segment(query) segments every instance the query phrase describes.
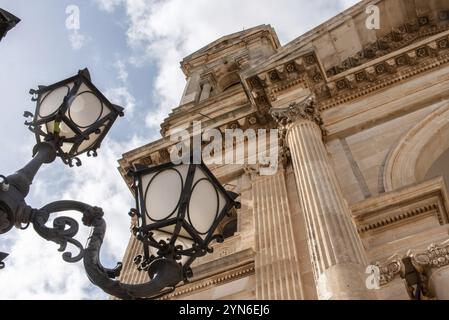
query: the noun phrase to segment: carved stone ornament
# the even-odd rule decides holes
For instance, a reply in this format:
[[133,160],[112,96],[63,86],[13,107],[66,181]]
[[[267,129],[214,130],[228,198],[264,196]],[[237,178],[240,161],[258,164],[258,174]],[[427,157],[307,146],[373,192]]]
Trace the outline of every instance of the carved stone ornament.
[[291,104],[285,108],[273,108],[270,110],[270,114],[273,118],[280,126],[284,128],[288,128],[292,124],[300,120],[306,120],[314,122],[321,128],[324,136],[326,135],[326,130],[324,129],[323,122],[320,112],[315,103],[314,95],[310,95],[310,96],[300,102],[296,102]]
[[421,270],[439,268],[449,265],[449,240],[440,245],[432,244],[426,251],[416,252],[411,255],[413,260],[414,265]]
[[398,257],[397,257],[389,259],[387,262],[381,264],[380,262],[376,263],[376,266],[379,267],[380,275],[380,285],[382,286],[387,284],[394,280],[397,277],[401,276],[401,275],[404,271],[404,266],[402,260]]

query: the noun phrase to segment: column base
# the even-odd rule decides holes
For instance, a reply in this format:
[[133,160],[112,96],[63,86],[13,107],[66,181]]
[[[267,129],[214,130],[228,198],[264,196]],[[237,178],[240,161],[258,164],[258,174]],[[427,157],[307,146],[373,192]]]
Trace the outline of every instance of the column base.
[[317,287],[318,296],[320,300],[376,300],[377,298],[375,293],[373,290],[369,290],[366,286],[366,279],[368,275],[364,273],[366,268],[358,264],[347,263],[349,264],[341,264],[332,266],[324,271],[318,278]]

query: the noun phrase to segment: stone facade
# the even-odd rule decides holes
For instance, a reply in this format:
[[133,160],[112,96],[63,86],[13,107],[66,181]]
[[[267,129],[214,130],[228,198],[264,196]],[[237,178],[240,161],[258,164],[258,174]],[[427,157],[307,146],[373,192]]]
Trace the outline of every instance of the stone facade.
[[[188,81],[181,102],[162,124],[161,139],[123,155],[119,169],[128,184],[126,173],[133,164],[154,165],[169,161],[170,148],[177,142],[170,141],[169,131],[201,120],[203,128],[280,129],[281,166],[275,175],[261,176],[259,166],[243,165],[213,165],[209,168],[229,190],[239,193],[242,206],[227,222],[237,223],[236,232],[223,243],[214,245],[214,253],[197,260],[193,267],[194,277],[161,299],[407,299],[413,296],[413,284],[408,276],[411,272],[421,280],[423,299],[449,299],[449,205],[446,186],[449,168],[444,165],[449,159],[449,27],[449,2],[445,0],[365,0],[282,47],[273,28],[263,25],[221,38],[184,59],[180,65]],[[140,244],[132,237],[123,261],[124,271],[121,280],[130,283],[142,282],[147,275],[137,271],[131,261],[141,250]],[[366,8],[373,4],[379,6],[381,29],[368,30]],[[369,289],[366,282],[370,275],[365,271],[369,265],[377,265],[380,271],[380,288]]]

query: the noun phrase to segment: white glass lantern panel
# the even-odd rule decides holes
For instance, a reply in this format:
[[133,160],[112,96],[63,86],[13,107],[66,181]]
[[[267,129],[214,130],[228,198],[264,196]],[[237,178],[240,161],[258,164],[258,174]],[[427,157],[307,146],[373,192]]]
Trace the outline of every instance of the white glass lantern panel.
[[[175,246],[182,246],[183,250],[190,249],[193,245],[193,240],[182,237],[178,237],[177,241],[175,242]],[[166,242],[167,243],[169,243],[171,239],[171,233],[167,233],[159,231],[154,231],[154,233],[153,238],[158,242],[162,240]],[[150,253],[155,256],[157,257],[158,248],[150,247]],[[184,256],[182,256],[182,259],[177,261],[183,264],[187,262],[189,258],[190,257]]]
[[86,128],[92,125],[102,118],[103,110],[103,105],[101,100],[84,84],[80,88],[77,95],[73,100],[68,110],[68,116],[78,127],[82,128]]
[[[194,184],[198,181],[202,179],[206,179],[209,180],[209,178],[202,169],[198,168],[195,173],[194,180]],[[225,197],[219,189],[217,189],[218,194],[219,198],[219,207],[218,205],[219,210],[218,213],[221,213],[222,210],[226,204],[226,200],[227,201]]]
[[76,136],[75,132],[64,122],[61,122],[60,127],[60,131],[59,135],[62,137],[68,138],[72,138]]
[[55,89],[45,94],[40,98],[39,105],[39,110],[38,115],[40,118],[44,118],[54,114],[61,106],[63,102],[65,97],[69,94],[70,90],[73,86],[73,84],[69,84]]
[[218,212],[219,200],[216,189],[210,181],[206,180],[198,180],[194,185],[189,204],[189,209],[188,214],[189,220],[193,228],[201,234],[205,234],[208,233],[216,219]]
[[[95,132],[89,135],[89,140],[84,140],[80,145],[78,148],[77,153],[81,153],[87,150],[93,146],[101,136],[102,135],[105,128],[104,126],[99,129],[100,131],[100,133],[99,134],[95,133]],[[107,126],[108,123],[104,124]]]
[[61,149],[63,152],[69,154],[73,147],[73,143],[63,143],[61,147]]
[[[159,229],[162,231],[168,234],[173,234],[176,224]],[[191,239],[191,237],[189,233],[182,227],[179,233],[179,237],[180,235],[181,237]]]
[[100,119],[102,119],[111,113],[111,111],[104,103],[103,105],[103,111],[101,115]]
[[175,216],[177,208],[181,198],[183,186],[183,179],[179,172],[174,169],[167,169],[155,175],[153,174],[151,179],[144,184],[144,193],[147,216],[153,221],[159,221],[167,219],[173,216]]

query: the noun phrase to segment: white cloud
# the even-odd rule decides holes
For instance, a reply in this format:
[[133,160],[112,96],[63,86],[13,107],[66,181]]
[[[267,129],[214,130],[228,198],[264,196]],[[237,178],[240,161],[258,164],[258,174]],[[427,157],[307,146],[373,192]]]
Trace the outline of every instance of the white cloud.
[[126,67],[125,61],[118,59],[114,65],[118,73],[118,79],[124,83],[126,83],[128,79],[128,73]]
[[86,36],[79,33],[75,30],[75,31],[69,34],[69,39],[72,49],[77,50],[78,50],[82,49],[89,40],[90,39]]
[[132,115],[136,105],[136,99],[131,93],[129,89],[128,76],[127,66],[125,61],[119,59],[114,63],[114,67],[117,72],[117,78],[122,84],[121,86],[113,88],[107,89],[104,94],[110,101],[121,106],[125,108],[126,113],[128,117],[132,117]]
[[95,0],[101,10],[103,10],[107,12],[111,12],[123,1],[121,0]]
[[110,101],[123,107],[124,107],[126,112],[127,116],[132,116],[134,109],[135,109],[136,101],[133,95],[129,92],[127,87],[123,86],[124,87],[119,87],[106,90],[105,95]]

